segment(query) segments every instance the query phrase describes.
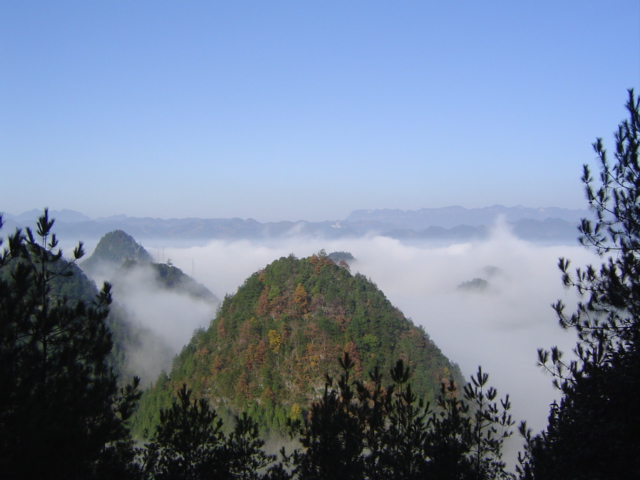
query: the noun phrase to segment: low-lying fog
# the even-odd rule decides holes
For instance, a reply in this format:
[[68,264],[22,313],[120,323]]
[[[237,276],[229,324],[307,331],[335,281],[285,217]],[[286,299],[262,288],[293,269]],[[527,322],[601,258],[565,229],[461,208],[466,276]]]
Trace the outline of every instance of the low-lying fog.
[[[505,226],[496,226],[490,240],[446,246],[406,244],[384,237],[332,241],[295,237],[268,245],[245,241],[214,241],[205,246],[187,247],[148,242],[144,246],[154,257],[159,254],[206,286],[221,299],[227,294],[233,294],[245,278],[274,260],[292,253],[301,259],[323,249],[327,252],[348,251],[357,259],[351,263],[351,271],[364,274],[377,284],[393,304],[416,323],[422,325],[434,341],[451,360],[459,364],[465,377],[474,373],[480,364],[490,376],[489,383],[498,389],[500,397],[509,392],[512,402],[512,414],[517,423],[525,419],[536,432],[545,427],[550,403],[559,395],[551,384],[551,377],[536,366],[538,347],[548,348],[556,345],[569,354],[576,341],[575,333],[562,330],[550,305],[560,298],[571,307],[577,301],[574,292],[563,287],[557,261],[559,257],[570,258],[573,266],[598,263],[598,258],[583,247],[538,245],[519,240],[510,234]],[[201,310],[187,311],[188,303],[181,299],[174,307],[168,298],[161,304],[148,304],[149,316],[139,311],[138,318],[174,345],[187,342],[193,329],[209,325]],[[483,289],[458,289],[458,285],[480,277],[488,282]],[[515,433],[508,455],[511,464],[523,441]],[[140,288],[141,304],[149,291]]]

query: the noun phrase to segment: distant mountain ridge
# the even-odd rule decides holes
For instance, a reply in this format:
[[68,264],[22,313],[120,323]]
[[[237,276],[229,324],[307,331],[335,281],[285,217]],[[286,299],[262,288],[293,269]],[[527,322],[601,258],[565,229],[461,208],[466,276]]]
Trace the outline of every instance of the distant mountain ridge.
[[[406,211],[394,209],[358,210],[351,213],[345,220],[317,222],[300,221],[260,222],[253,219],[227,218],[194,218],[168,219],[128,217],[121,215],[92,220],[80,213],[67,210],[50,213],[56,219],[56,227],[59,235],[73,238],[96,239],[113,230],[123,230],[141,240],[162,239],[197,241],[206,241],[214,239],[232,240],[245,239],[255,240],[280,239],[301,235],[328,239],[360,237],[371,233],[404,240],[466,241],[473,239],[486,238],[498,218],[502,218],[517,237],[533,241],[575,242],[577,227],[581,218],[590,216],[588,211],[552,207],[544,208],[510,207],[495,205],[489,207],[469,209],[457,206]],[[19,216],[3,215],[8,228],[30,224],[28,220],[35,213],[27,212]]]
[[521,206],[511,207],[500,205],[494,205],[488,207],[468,209],[458,206],[435,208],[425,208],[413,211],[404,211],[396,209],[358,210],[353,212],[346,218],[344,222],[355,223],[369,222],[384,225],[389,228],[400,229],[422,230],[432,227],[452,228],[462,225],[477,227],[491,225],[500,217],[509,222],[516,222],[527,219],[541,221],[549,219],[558,219],[567,222],[575,222],[588,215],[588,210],[573,210],[555,207],[541,208],[529,208]]
[[[59,222],[66,222],[73,223],[87,221],[91,221],[91,218],[79,212],[67,209],[64,209],[59,211],[55,210],[49,210],[50,217],[55,219]],[[12,220],[20,222],[26,226],[30,226],[35,224],[37,220],[42,214],[42,209],[35,209],[22,213],[19,215],[14,215],[3,213],[4,220]]]

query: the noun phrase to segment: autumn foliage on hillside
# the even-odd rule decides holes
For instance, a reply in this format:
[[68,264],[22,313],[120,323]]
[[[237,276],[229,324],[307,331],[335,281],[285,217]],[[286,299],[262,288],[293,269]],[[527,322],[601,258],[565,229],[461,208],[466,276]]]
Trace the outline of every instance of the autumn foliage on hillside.
[[216,317],[208,329],[197,332],[177,358],[170,376],[162,379],[143,399],[139,422],[144,428],[153,429],[153,419],[145,411],[152,412],[151,405],[166,405],[185,382],[198,397],[206,398],[217,408],[231,412],[248,411],[262,426],[274,431],[283,431],[287,420],[298,418],[323,391],[325,374],[336,374],[336,359],[347,353],[353,361],[355,379],[365,382],[375,366],[387,371],[400,357],[414,370],[413,382],[416,393],[427,399],[433,399],[439,390],[441,382],[452,377],[460,381],[459,368],[449,362],[420,326],[416,326],[392,305],[376,285],[361,274],[354,274],[322,253],[301,259],[292,255],[281,258],[249,277],[234,295],[225,298]]

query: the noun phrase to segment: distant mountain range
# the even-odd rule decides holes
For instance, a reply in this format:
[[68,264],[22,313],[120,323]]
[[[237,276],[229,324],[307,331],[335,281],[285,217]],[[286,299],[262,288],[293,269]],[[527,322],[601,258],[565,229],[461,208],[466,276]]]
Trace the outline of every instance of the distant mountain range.
[[496,205],[488,207],[468,209],[458,206],[435,208],[427,208],[411,211],[404,211],[396,209],[362,210],[353,211],[345,220],[346,223],[370,223],[398,229],[422,230],[432,227],[441,227],[449,229],[462,225],[475,227],[492,225],[498,217],[503,217],[506,222],[517,222],[523,220],[530,220],[543,221],[549,219],[556,219],[574,223],[589,214],[587,210],[573,210],[554,207],[544,208],[529,208],[521,206],[507,207],[500,205]]
[[[302,220],[296,222],[286,221],[262,223],[252,219],[228,218],[207,219],[197,218],[167,219],[130,217],[123,215],[92,219],[81,213],[69,210],[51,211],[50,216],[56,219],[56,230],[60,236],[72,238],[96,239],[110,231],[123,230],[141,240],[166,238],[175,240],[204,241],[214,239],[242,240],[278,239],[301,235],[330,239],[377,234],[407,241],[428,240],[441,242],[458,241],[486,238],[497,219],[503,219],[517,237],[532,241],[574,243],[578,234],[577,227],[581,218],[590,216],[587,210],[573,210],[554,207],[544,208],[508,207],[496,205],[490,207],[469,209],[457,206],[409,211],[387,209],[354,211],[346,219],[338,221],[310,222]],[[31,226],[42,212],[37,209],[15,216],[4,213],[5,233],[16,227]]]

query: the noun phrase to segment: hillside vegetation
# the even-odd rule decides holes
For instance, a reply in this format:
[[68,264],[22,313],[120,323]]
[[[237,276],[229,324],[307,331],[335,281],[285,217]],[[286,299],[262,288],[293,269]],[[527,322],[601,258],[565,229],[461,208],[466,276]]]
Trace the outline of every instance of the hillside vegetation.
[[[161,371],[169,369],[173,358],[177,352],[179,347],[170,348],[167,338],[161,335],[149,324],[141,321],[136,307],[142,302],[158,303],[166,296],[180,297],[207,304],[211,312],[209,318],[213,316],[219,300],[212,292],[175,266],[163,263],[155,263],[147,250],[130,235],[123,231],[117,230],[105,234],[100,240],[90,258],[81,263],[81,267],[95,280],[101,279],[108,280],[113,287],[112,293],[114,302],[111,306],[108,320],[114,339],[114,348],[112,354],[114,365],[119,375],[127,378],[134,375],[140,377],[143,386],[151,384]],[[180,322],[179,317],[169,320]],[[98,292],[94,285],[93,295]],[[84,300],[91,301],[91,295]],[[152,319],[161,322],[158,318]]]
[[323,392],[326,374],[336,374],[337,360],[346,351],[353,360],[355,378],[366,382],[375,365],[387,373],[398,359],[403,359],[413,370],[412,382],[417,395],[432,400],[439,391],[441,383],[453,378],[462,384],[459,368],[446,358],[421,327],[416,326],[391,304],[375,284],[360,274],[352,275],[347,267],[338,265],[322,252],[307,258],[283,257],[250,276],[234,295],[226,297],[208,329],[197,332],[175,360],[170,375],[161,377],[155,386],[143,399],[137,421],[138,430],[154,428],[158,407],[167,405],[185,382],[197,397],[206,398],[221,412],[248,411],[262,426],[275,431],[282,430],[288,418],[297,418]]

